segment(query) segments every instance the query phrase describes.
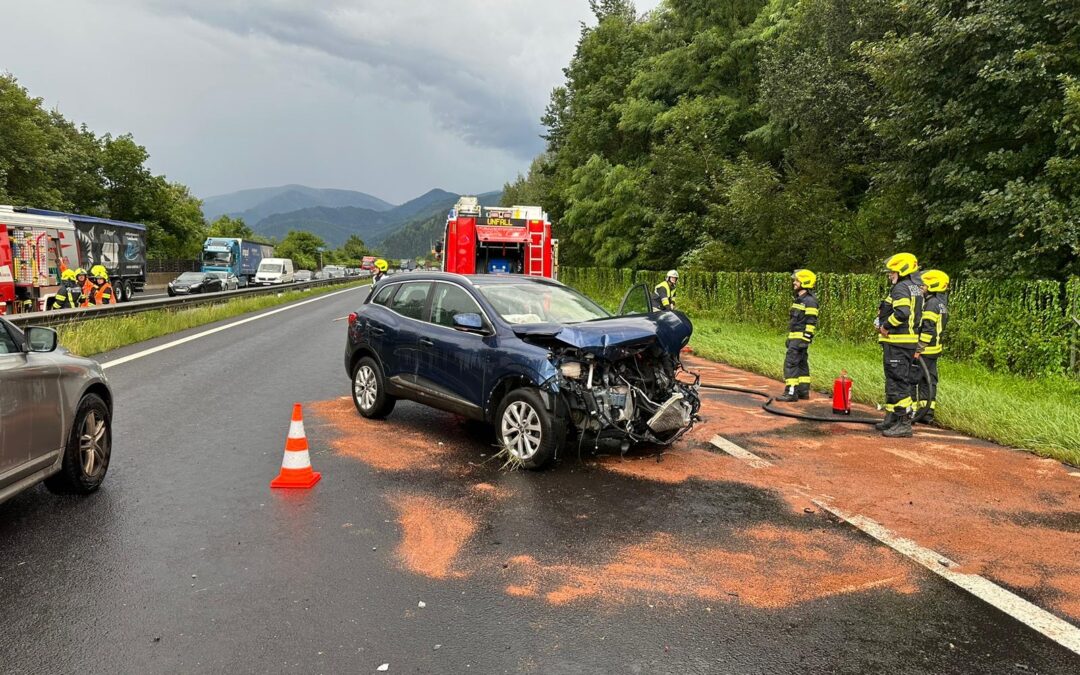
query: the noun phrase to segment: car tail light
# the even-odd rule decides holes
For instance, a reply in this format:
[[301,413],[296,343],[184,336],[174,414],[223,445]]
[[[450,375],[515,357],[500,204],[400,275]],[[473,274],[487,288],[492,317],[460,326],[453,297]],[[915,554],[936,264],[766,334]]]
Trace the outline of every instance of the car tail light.
[[356,312],[353,312],[348,315],[348,325],[351,327],[356,323],[358,316]]

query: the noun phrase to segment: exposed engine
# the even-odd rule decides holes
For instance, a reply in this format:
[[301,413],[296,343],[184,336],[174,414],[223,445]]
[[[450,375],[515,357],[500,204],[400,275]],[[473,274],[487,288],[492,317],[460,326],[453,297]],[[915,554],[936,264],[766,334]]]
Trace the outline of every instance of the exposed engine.
[[684,371],[679,360],[654,343],[640,347],[621,347],[612,360],[596,357],[593,353],[571,348],[553,351],[553,360],[559,371],[559,389],[569,409],[569,418],[579,433],[635,443],[670,444],[691,429],[699,412],[698,375]]

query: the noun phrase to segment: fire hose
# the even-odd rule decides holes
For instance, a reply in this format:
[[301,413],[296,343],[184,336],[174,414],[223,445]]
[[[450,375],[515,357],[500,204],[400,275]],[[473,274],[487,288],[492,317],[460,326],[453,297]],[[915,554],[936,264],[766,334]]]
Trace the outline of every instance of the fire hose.
[[[750,388],[733,385],[713,384],[707,384],[701,383],[701,388],[730,391],[763,397],[767,399],[761,406],[765,411],[775,415],[808,421],[835,423],[864,424],[879,424],[882,419],[872,418],[837,416],[832,417],[795,412],[778,408],[773,405],[776,397],[764,392]],[[935,387],[930,377],[929,370],[922,358],[916,359],[920,365],[923,372],[923,379],[927,387],[927,400],[935,400]],[[920,421],[929,413],[929,407],[917,410],[912,418],[914,422]]]

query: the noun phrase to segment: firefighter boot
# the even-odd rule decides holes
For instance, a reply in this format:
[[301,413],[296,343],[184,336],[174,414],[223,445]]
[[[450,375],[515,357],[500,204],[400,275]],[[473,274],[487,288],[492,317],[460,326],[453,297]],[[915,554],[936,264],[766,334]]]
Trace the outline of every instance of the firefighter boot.
[[882,431],[882,436],[889,438],[904,438],[913,436],[912,420],[909,414],[901,412],[898,416],[898,420],[895,425]]
[[810,397],[810,384],[800,384],[797,388],[797,395],[800,400],[808,400]]
[[786,402],[794,402],[798,400],[798,394],[795,386],[788,386],[782,395],[776,397],[775,401]]
[[880,431],[885,431],[895,426],[899,421],[900,415],[890,411],[882,422],[875,424],[875,428]]

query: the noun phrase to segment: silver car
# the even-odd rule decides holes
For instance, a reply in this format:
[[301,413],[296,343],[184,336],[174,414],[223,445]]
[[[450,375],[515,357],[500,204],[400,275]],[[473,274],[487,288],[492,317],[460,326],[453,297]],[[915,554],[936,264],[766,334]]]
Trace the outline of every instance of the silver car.
[[49,328],[31,327],[24,333],[0,317],[0,503],[42,481],[54,492],[88,494],[100,486],[108,469],[111,453],[112,394],[101,367],[97,362],[73,355],[63,349],[57,350],[57,333]]

